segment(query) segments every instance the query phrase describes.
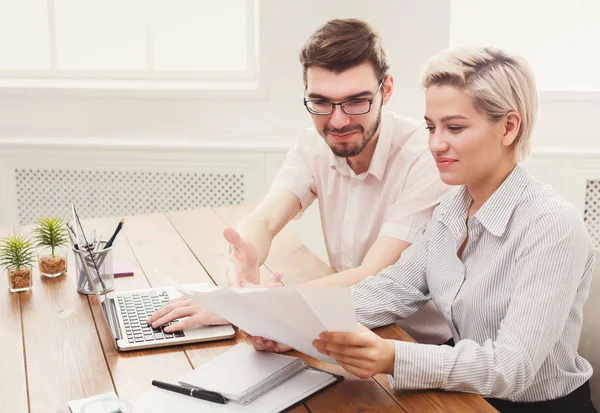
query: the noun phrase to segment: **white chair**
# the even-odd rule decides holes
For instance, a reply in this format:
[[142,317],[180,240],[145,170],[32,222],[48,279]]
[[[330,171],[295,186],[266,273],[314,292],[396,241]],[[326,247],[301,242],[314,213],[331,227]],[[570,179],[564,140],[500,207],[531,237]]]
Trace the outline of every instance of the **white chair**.
[[600,249],[597,249],[595,267],[593,272],[591,285],[588,299],[584,308],[583,326],[579,346],[579,353],[590,362],[594,369],[594,373],[590,381],[591,392],[592,400],[597,410],[600,408]]

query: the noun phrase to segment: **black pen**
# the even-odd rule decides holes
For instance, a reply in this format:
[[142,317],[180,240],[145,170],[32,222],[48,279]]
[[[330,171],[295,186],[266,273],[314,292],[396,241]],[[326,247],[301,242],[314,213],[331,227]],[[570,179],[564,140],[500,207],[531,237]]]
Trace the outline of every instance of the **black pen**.
[[104,247],[104,249],[107,249],[112,246],[117,235],[121,229],[124,223],[124,217],[119,223],[115,231],[108,241]]
[[222,404],[226,404],[226,399],[219,393],[206,390],[202,389],[185,387],[178,385],[155,380],[153,380],[152,385],[156,386],[163,389],[186,395],[200,399],[205,400],[216,403]]

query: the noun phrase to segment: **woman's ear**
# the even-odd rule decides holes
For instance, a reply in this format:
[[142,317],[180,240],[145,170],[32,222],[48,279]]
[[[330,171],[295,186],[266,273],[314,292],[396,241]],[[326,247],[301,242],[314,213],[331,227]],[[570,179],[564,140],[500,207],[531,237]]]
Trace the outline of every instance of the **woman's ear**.
[[521,128],[521,117],[519,113],[515,111],[510,111],[505,117],[502,122],[503,126],[502,144],[506,146],[511,146],[516,139]]

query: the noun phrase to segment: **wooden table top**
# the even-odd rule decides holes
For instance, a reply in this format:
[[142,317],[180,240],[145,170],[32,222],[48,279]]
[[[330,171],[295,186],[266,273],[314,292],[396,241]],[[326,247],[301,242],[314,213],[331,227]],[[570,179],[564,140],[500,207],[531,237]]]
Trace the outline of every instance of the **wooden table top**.
[[[167,380],[200,365],[243,339],[238,334],[234,339],[198,344],[122,353],[116,351],[101,314],[93,314],[87,297],[76,292],[74,257],[70,253],[68,275],[53,279],[42,278],[34,271],[32,292],[8,293],[8,278],[3,274],[0,280],[0,336],[0,412],[15,413],[30,412],[34,413],[69,412],[66,402],[113,390],[127,401],[151,389],[152,379]],[[126,223],[115,244],[114,261],[131,263],[134,267],[135,276],[115,279],[116,290],[122,290],[164,286],[168,284],[156,271],[167,274],[179,283],[207,282],[227,286],[225,274],[227,246],[221,232],[227,226],[233,226],[250,211],[249,206],[233,206],[163,214],[126,217]],[[496,412],[482,397],[471,394],[436,391],[391,391],[386,375],[361,380],[332,365],[292,352],[306,359],[311,365],[344,375],[346,379],[295,408],[292,413],[347,412],[439,412]],[[274,240],[270,255],[261,270],[261,276],[267,280],[273,271],[283,272],[285,284],[293,285],[332,273],[332,269],[287,232],[283,231]],[[117,219],[84,220],[84,228],[96,228],[98,234],[110,234],[116,225]],[[406,333],[395,325],[375,330],[383,337],[412,341]],[[0,237],[12,233],[14,228],[0,228]]]

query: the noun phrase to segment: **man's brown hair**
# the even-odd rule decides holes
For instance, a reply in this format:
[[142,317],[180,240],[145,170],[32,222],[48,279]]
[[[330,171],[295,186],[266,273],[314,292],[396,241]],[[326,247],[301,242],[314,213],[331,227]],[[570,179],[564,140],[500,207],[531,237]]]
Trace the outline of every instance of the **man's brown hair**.
[[366,62],[371,62],[378,80],[385,78],[389,69],[385,47],[381,36],[366,22],[356,19],[335,19],[329,21],[318,29],[314,33],[307,41],[300,52],[300,60],[303,66],[303,78],[306,83],[307,69],[311,66],[317,66],[338,73],[357,66]]

